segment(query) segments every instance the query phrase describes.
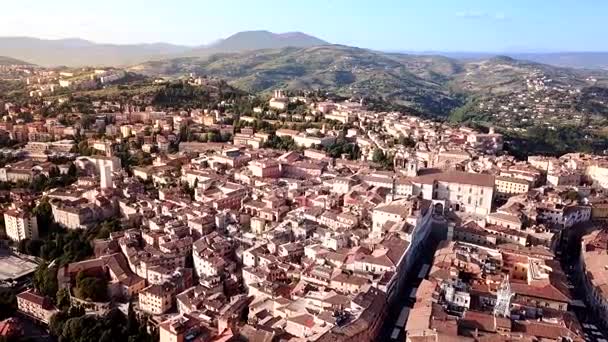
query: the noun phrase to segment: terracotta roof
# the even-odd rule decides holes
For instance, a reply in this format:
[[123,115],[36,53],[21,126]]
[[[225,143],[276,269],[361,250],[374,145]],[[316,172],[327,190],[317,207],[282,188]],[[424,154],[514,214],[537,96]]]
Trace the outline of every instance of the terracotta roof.
[[544,286],[535,286],[526,284],[518,283],[512,283],[511,288],[514,293],[525,296],[538,298],[551,300],[555,301],[568,303],[570,302],[570,298],[569,294],[564,293],[551,284],[548,284]]
[[493,187],[495,182],[494,176],[486,174],[472,173],[456,171],[450,171],[444,172],[433,173],[413,178],[413,182],[418,183],[432,184],[435,181],[464,184],[487,187]]
[[313,316],[309,314],[303,314],[303,315],[292,317],[287,319],[297,324],[305,326],[311,328],[315,325]]
[[18,294],[17,297],[29,302],[33,303],[43,308],[48,310],[52,309],[52,306],[48,298],[45,297],[34,293],[30,290],[26,291]]

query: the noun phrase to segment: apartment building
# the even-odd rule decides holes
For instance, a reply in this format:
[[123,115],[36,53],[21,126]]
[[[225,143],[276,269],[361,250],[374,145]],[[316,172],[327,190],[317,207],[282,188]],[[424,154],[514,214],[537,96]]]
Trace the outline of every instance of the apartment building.
[[139,308],[143,311],[155,315],[160,315],[165,313],[171,309],[173,305],[173,297],[175,293],[175,288],[169,282],[161,285],[157,284],[151,285],[143,289],[139,294]]
[[36,294],[31,290],[28,290],[17,295],[17,306],[20,313],[46,324],[50,322],[51,317],[59,311],[52,305],[49,299],[43,296]]
[[526,193],[530,190],[530,182],[526,180],[518,178],[500,176],[495,178],[495,188],[497,196],[503,198],[507,198],[513,195],[521,194]]
[[26,239],[37,239],[39,235],[38,230],[37,220],[36,216],[22,209],[11,209],[4,213],[5,229],[7,236],[13,241],[20,241]]

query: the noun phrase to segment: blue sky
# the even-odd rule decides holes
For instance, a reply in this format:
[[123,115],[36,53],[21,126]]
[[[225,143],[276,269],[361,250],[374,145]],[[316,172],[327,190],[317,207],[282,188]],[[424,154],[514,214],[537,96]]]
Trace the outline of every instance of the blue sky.
[[30,0],[3,2],[0,14],[0,36],[28,36],[44,38],[58,38],[77,37],[104,43],[172,42],[177,44],[198,45],[244,30],[266,29],[275,32],[301,31],[335,43],[385,50],[433,51],[472,51],[503,52],[526,51],[608,51],[608,0],[510,0],[506,1],[490,0],[256,0],[98,0],[93,1],[71,0]]

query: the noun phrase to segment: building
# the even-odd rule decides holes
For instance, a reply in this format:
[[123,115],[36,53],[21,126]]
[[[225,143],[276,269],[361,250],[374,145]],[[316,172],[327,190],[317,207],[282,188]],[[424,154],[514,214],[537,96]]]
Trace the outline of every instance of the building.
[[139,294],[139,309],[147,313],[155,315],[160,315],[165,313],[171,309],[173,305],[173,298],[175,291],[174,287],[169,282],[161,285],[157,284],[151,285],[143,289]]
[[248,167],[251,172],[253,176],[263,178],[279,178],[282,173],[282,169],[281,165],[278,161],[269,159],[270,160],[263,160],[253,161],[249,163]]
[[160,342],[181,342],[197,340],[204,341],[211,337],[209,334],[210,332],[201,325],[201,320],[192,315],[184,314],[171,319],[160,324],[159,327]]
[[521,194],[526,193],[530,190],[530,182],[526,180],[518,178],[500,176],[495,178],[495,189],[498,197],[507,198],[513,195]]
[[12,209],[4,213],[5,229],[7,236],[13,241],[20,241],[26,239],[37,239],[39,235],[38,230],[37,220],[36,216],[21,209]]
[[17,304],[19,312],[42,323],[47,324],[49,323],[52,316],[59,311],[54,307],[49,299],[43,296],[36,294],[30,290],[17,294]]
[[412,181],[414,185],[414,195],[421,193],[424,199],[438,201],[444,201],[445,205],[444,209],[448,209],[481,215],[488,215],[491,211],[494,192],[495,179],[493,175],[471,173],[455,171],[449,171],[429,174],[415,177]]
[[590,309],[598,321],[605,323],[604,328],[608,328],[608,273],[605,266],[608,265],[608,230],[604,229],[593,232],[583,237],[581,244],[581,253],[577,268],[577,272],[585,293],[587,301],[590,305]]
[[277,110],[282,111],[286,110],[289,103],[289,98],[284,95],[282,90],[275,90],[274,95],[270,100],[269,103],[269,107]]
[[112,170],[110,165],[103,165],[103,166],[100,171],[101,172],[100,179],[100,184],[102,189],[109,189],[114,187],[113,182],[112,174]]

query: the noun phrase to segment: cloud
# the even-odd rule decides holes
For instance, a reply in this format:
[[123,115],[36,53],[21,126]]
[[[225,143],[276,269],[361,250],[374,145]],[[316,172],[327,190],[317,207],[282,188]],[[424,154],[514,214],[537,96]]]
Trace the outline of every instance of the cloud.
[[507,19],[507,18],[505,14],[501,12],[497,13],[488,13],[483,11],[475,10],[465,10],[463,11],[459,11],[455,13],[456,17],[470,19],[486,19],[499,20],[503,20]]
[[457,18],[458,17],[465,18],[481,18],[486,17],[487,14],[486,13],[481,11],[476,11],[469,10],[465,11],[460,11],[456,13]]

